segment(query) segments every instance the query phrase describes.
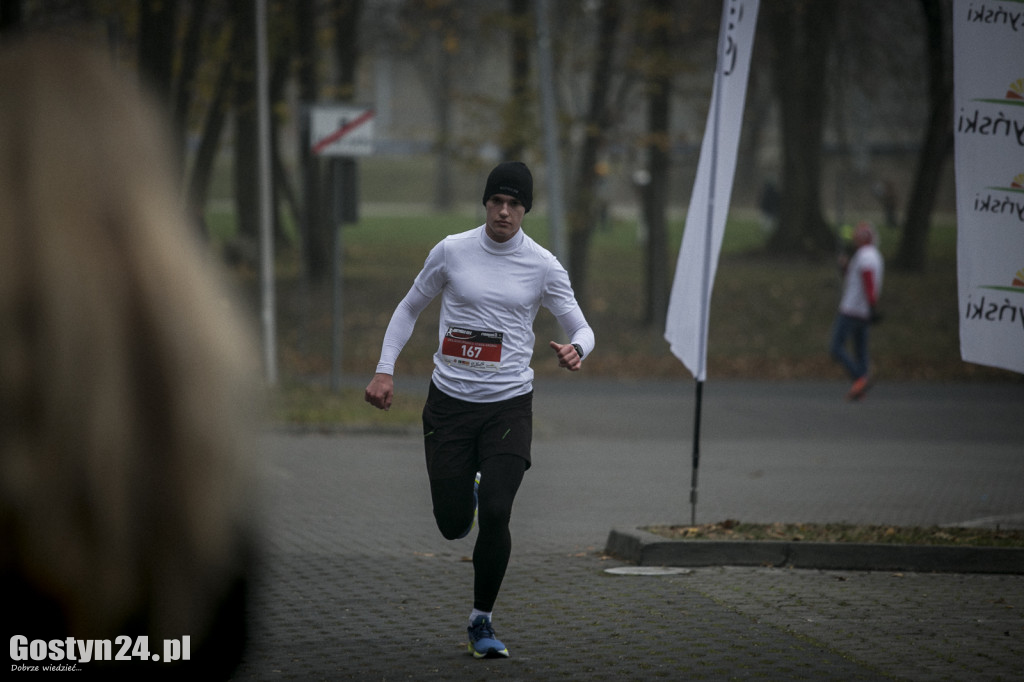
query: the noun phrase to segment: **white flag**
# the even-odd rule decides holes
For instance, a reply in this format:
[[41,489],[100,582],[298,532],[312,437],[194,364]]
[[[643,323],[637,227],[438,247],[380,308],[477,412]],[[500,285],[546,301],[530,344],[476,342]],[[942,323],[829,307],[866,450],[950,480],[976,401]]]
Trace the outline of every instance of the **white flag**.
[[708,331],[708,317],[712,286],[718,262],[734,178],[738,145],[740,137],[751,54],[753,47],[759,0],[725,0],[719,40],[719,54],[708,118],[669,303],[665,335],[672,351],[700,382],[706,378],[706,351]]
[[1013,2],[955,0],[954,7],[954,116],[958,245],[958,276],[961,354],[963,360],[1024,373],[1024,152],[1024,45],[1019,30],[1024,21],[1024,4]]

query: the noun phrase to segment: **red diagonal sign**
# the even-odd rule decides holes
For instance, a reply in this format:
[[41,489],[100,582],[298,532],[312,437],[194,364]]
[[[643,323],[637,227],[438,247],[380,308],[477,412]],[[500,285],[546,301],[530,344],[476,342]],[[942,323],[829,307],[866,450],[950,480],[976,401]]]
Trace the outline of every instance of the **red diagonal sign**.
[[358,117],[347,123],[334,132],[322,139],[314,146],[312,150],[314,154],[319,154],[326,148],[360,125],[373,118],[375,112],[372,110],[367,110]]

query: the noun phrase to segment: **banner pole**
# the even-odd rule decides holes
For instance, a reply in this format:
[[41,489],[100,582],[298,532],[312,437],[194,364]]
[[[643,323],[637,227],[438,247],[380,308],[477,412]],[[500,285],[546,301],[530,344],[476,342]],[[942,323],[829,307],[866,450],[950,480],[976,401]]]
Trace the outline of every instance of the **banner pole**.
[[690,492],[691,514],[691,526],[696,526],[696,507],[698,495],[697,488],[698,484],[700,431],[702,407],[703,380],[696,380],[694,432],[692,454],[691,487]]
[[690,499],[691,507],[691,525],[696,525],[697,486],[699,466],[700,432],[703,386],[706,375],[706,364],[708,325],[711,282],[710,274],[714,233],[715,202],[722,91],[724,84],[721,77],[725,60],[724,49],[727,21],[728,3],[723,1],[723,14],[720,31],[717,60],[713,87],[714,93],[711,155],[710,164],[702,273],[698,341],[698,367],[696,387]]

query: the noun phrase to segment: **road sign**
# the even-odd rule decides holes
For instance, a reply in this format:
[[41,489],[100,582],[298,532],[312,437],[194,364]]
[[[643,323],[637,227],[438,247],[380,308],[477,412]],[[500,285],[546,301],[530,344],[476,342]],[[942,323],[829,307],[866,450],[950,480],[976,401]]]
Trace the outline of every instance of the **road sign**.
[[347,157],[369,155],[373,153],[373,140],[374,136],[373,123],[375,112],[369,108],[350,105],[315,105],[310,110],[311,151],[314,155]]

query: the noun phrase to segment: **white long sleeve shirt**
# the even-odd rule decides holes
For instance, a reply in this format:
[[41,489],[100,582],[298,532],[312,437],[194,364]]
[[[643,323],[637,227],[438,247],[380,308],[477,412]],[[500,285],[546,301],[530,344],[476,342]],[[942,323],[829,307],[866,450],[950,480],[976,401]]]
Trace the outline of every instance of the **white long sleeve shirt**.
[[569,339],[589,355],[595,344],[594,335],[577,302],[566,271],[555,257],[520,229],[507,243],[497,243],[488,237],[483,225],[472,230],[446,237],[432,249],[406,297],[397,306],[386,332],[377,372],[393,374],[396,359],[411,335],[418,316],[437,295],[442,295],[438,334],[438,349],[434,356],[433,382],[446,394],[468,401],[494,402],[522,395],[532,390],[533,371],[530,365],[535,342],[533,323],[541,305],[556,317]]

